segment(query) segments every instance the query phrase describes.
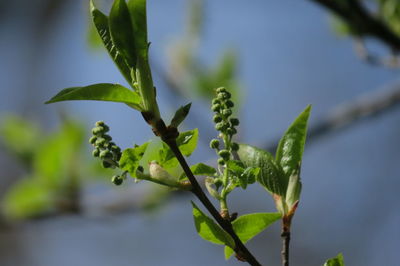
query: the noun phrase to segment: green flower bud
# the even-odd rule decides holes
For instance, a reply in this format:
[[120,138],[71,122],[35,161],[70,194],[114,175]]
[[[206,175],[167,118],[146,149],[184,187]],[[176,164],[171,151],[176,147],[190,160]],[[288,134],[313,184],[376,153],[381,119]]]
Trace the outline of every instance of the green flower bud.
[[122,184],[123,183],[123,179],[118,175],[114,175],[111,180],[112,182],[113,183],[118,186]]
[[219,141],[218,139],[215,139],[211,140],[210,144],[210,148],[214,149],[218,149],[219,147],[220,142]]
[[105,168],[111,168],[113,166],[112,163],[111,163],[107,161],[102,161],[102,166]]
[[101,126],[97,127],[96,127],[92,129],[93,136],[94,135],[103,135],[104,131],[104,127],[99,127]]
[[218,93],[222,93],[227,91],[226,90],[224,87],[220,87],[216,89],[217,94]]
[[230,118],[230,121],[233,126],[238,126],[239,124],[239,119],[235,118]]
[[113,156],[112,152],[111,152],[107,150],[103,150],[102,152],[101,150],[99,157],[102,159],[112,158]]
[[90,145],[91,144],[95,144],[95,143],[97,139],[97,137],[96,136],[92,136],[89,140]]
[[232,110],[230,109],[224,109],[222,112],[222,114],[226,117],[230,117],[228,116],[232,115]]
[[224,165],[225,164],[225,160],[221,158],[218,159],[218,164],[220,165]]
[[226,128],[226,124],[224,122],[220,122],[215,125],[215,129],[218,131],[222,131]]
[[223,182],[221,178],[215,178],[214,180],[214,184],[218,189],[223,183]]
[[239,149],[239,144],[234,142],[231,144],[231,149],[234,151],[238,151]]
[[92,155],[95,157],[99,157],[100,151],[101,150],[97,148],[93,150]]
[[105,125],[101,127],[103,127],[103,132],[108,132],[109,130],[109,126]]
[[231,94],[230,93],[226,91],[227,92],[222,92],[217,94],[217,98],[221,100],[227,100],[231,98]]
[[144,170],[143,166],[139,165],[137,169],[138,171],[143,173],[144,171]]
[[212,101],[212,105],[220,104],[221,103],[219,99],[214,98]]
[[116,153],[121,152],[120,146],[119,148],[117,145],[114,145],[110,147],[110,150],[114,152],[118,152]]
[[103,138],[108,142],[112,140],[112,137],[110,135],[105,134],[104,133]]
[[237,132],[237,130],[233,127],[229,127],[227,130],[227,134],[232,136],[236,134]]
[[98,121],[95,123],[96,127],[101,127],[105,125],[104,121]]
[[106,140],[103,138],[98,138],[95,143],[95,146],[102,147],[106,144]]
[[217,123],[222,121],[222,117],[221,116],[217,114],[217,116],[216,114],[213,118],[214,123]]
[[215,112],[217,112],[221,109],[221,105],[219,104],[214,104],[213,106],[212,104],[211,110]]
[[230,152],[228,150],[224,149],[222,151],[221,149],[218,153],[218,155],[224,159],[224,160],[228,160],[230,156]]
[[229,101],[225,101],[227,102],[225,103],[228,108],[230,108],[234,107],[234,103],[230,100],[227,100]]

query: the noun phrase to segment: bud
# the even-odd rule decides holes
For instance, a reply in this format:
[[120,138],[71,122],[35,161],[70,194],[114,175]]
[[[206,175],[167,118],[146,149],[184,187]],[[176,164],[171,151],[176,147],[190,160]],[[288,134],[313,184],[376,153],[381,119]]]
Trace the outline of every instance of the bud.
[[94,157],[98,157],[100,153],[100,150],[97,148],[93,150],[92,154]]
[[232,110],[230,109],[224,109],[222,112],[222,114],[226,117],[228,117],[232,115]]
[[215,129],[219,131],[222,131],[226,128],[226,124],[224,122],[220,122],[215,125]]
[[225,160],[221,158],[218,159],[218,164],[220,165],[224,165],[225,164]]
[[235,128],[231,127],[227,129],[227,134],[232,136],[237,133],[237,130]]
[[220,87],[216,89],[216,92],[219,93],[226,92],[226,89],[224,87]]
[[163,168],[155,161],[151,161],[149,165],[149,173],[151,177],[158,180],[164,184],[166,185],[175,186],[177,185],[177,181]]
[[111,141],[112,139],[112,137],[110,135],[106,134],[104,134],[103,137],[107,142]]
[[98,126],[96,128],[95,126],[92,130],[93,135],[102,135],[104,131],[104,127]]
[[95,123],[96,127],[101,127],[105,125],[104,121],[98,121]]
[[216,114],[213,118],[214,123],[217,123],[222,121],[222,117],[221,116],[217,114],[217,116]]
[[220,110],[221,106],[220,104],[213,104],[211,108],[212,111],[217,112]]
[[95,146],[102,147],[106,144],[106,140],[103,138],[98,138],[95,143]]
[[239,144],[234,142],[233,142],[231,146],[232,150],[234,151],[238,151],[239,149]]
[[221,149],[218,153],[219,156],[225,160],[229,160],[230,154],[230,152],[228,150],[224,149],[222,151]]
[[234,107],[234,103],[230,100],[227,100],[229,101],[225,101],[227,102],[225,103],[228,108],[230,108]]
[[100,155],[101,160],[102,159],[112,158],[113,156],[112,152],[111,152],[107,150],[102,150],[104,151],[101,151],[99,157]]
[[118,186],[122,184],[123,183],[123,179],[118,175],[114,175],[111,180],[112,182],[113,183]]
[[210,141],[210,148],[214,149],[218,149],[219,147],[220,142],[219,141],[218,139],[214,139]]
[[105,168],[111,168],[113,166],[110,162],[106,161],[102,161],[102,166]]
[[236,118],[231,118],[230,121],[233,126],[238,126],[239,124],[239,120]]
[[221,198],[220,197],[220,196],[216,189],[214,189],[212,185],[213,185],[214,181],[213,182],[213,178],[208,177],[205,179],[205,183],[207,190],[211,196],[212,196],[217,199]]
[[212,105],[219,104],[221,103],[219,99],[215,98],[212,100]]
[[92,136],[89,140],[90,145],[91,144],[95,144],[95,143],[97,139],[97,137],[96,136]]

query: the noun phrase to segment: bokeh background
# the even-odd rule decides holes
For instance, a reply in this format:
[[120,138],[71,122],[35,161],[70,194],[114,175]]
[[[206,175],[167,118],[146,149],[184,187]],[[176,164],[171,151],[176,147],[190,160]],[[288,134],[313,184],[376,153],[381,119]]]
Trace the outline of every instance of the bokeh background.
[[[95,48],[91,37],[87,1],[16,0],[0,2],[0,111],[2,128],[11,114],[19,116],[32,127],[3,131],[0,159],[0,195],[3,199],[16,183],[38,174],[32,166],[32,156],[21,160],[21,153],[7,143],[11,137],[39,127],[31,142],[31,150],[41,149],[48,137],[59,132],[66,120],[73,120],[83,141],[78,140],[79,153],[69,153],[69,160],[79,159],[73,168],[79,168],[80,176],[74,188],[78,202],[63,204],[64,208],[52,207],[38,217],[11,222],[5,216],[0,223],[0,262],[1,266],[174,265],[242,265],[234,259],[224,261],[222,247],[206,243],[195,232],[191,213],[190,194],[168,194],[151,186],[129,182],[120,187],[114,187],[109,180],[112,173],[96,169],[97,161],[90,157],[90,147],[86,140],[95,121],[104,120],[110,125],[112,136],[120,146],[125,148],[153,137],[152,133],[139,114],[120,104],[93,102],[73,102],[50,105],[42,104],[62,88],[102,82],[125,83],[105,51]],[[215,136],[208,103],[200,89],[202,83],[180,68],[188,59],[207,77],[212,76],[227,53],[226,75],[215,79],[233,86],[240,104],[237,111],[241,121],[240,142],[271,147],[299,112],[308,104],[314,105],[310,122],[312,127],[365,99],[371,101],[389,93],[399,84],[397,69],[368,64],[355,54],[351,38],[339,37],[332,28],[331,17],[328,12],[310,1],[198,1],[170,0],[166,1],[148,1],[148,23],[155,82],[162,111],[169,115],[180,105],[193,101],[193,108],[184,129],[200,128],[199,148],[189,160],[193,163],[214,160],[215,154],[207,148],[209,139]],[[293,265],[322,265],[326,259],[342,251],[347,265],[398,265],[397,255],[400,244],[399,180],[400,144],[400,108],[384,109],[377,115],[341,124],[309,140],[304,155],[302,172],[303,186],[302,199],[292,228],[291,259]],[[261,187],[252,186],[246,191],[237,191],[231,195],[231,208],[241,214],[257,211],[274,212],[273,201]],[[280,265],[279,224],[275,224],[247,245],[265,265]],[[378,53],[387,53],[386,47],[373,39],[367,43]],[[188,28],[188,17],[198,16],[200,23]],[[110,5],[110,0],[98,4],[106,11]],[[52,172],[55,179],[66,174],[58,172],[62,167]],[[28,192],[21,201],[30,201]]]

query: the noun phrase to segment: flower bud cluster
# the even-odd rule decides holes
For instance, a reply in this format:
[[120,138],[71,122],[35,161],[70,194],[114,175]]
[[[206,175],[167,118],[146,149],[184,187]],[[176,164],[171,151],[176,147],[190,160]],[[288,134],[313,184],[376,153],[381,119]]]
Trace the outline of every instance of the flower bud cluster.
[[[92,154],[94,157],[98,157],[102,160],[102,164],[104,168],[114,168],[118,167],[118,162],[120,159],[122,154],[120,148],[112,141],[112,137],[106,133],[109,131],[109,127],[102,121],[97,121],[92,131],[93,136],[89,139],[89,143],[93,145],[94,147]],[[113,182],[113,183],[117,184],[119,181]],[[114,181],[114,176],[113,179]]]
[[220,158],[218,160],[218,164],[223,165],[230,160],[231,154],[232,151],[236,151],[239,149],[239,145],[237,143],[231,142],[232,138],[237,132],[236,128],[239,124],[239,120],[232,117],[234,104],[231,99],[231,95],[225,88],[221,87],[216,90],[217,97],[212,100],[212,106],[211,108],[214,113],[213,120],[215,124],[215,129],[220,132],[221,139],[223,139],[225,148],[220,150],[220,143],[218,139],[211,140],[210,145],[211,148],[216,150]]

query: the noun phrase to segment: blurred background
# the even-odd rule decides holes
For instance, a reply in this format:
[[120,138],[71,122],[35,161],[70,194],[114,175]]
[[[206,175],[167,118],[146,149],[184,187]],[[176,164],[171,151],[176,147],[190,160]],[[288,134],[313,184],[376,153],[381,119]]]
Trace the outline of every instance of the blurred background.
[[[345,0],[325,6],[318,0],[284,1],[255,0],[250,3],[240,1],[171,0],[167,1],[148,1],[148,18],[151,61],[161,109],[170,117],[177,107],[193,101],[191,112],[183,127],[187,129],[200,128],[199,147],[190,159],[191,163],[212,162],[216,155],[208,147],[209,140],[215,136],[209,100],[213,88],[223,86],[231,90],[237,102],[237,113],[241,122],[238,138],[242,142],[263,147],[272,151],[283,132],[307,104],[313,104],[310,134],[304,155],[302,172],[303,188],[302,199],[293,223],[291,249],[292,265],[322,265],[326,259],[342,251],[347,265],[398,265],[397,255],[400,244],[399,180],[400,144],[400,84],[396,51],[400,50],[400,7],[396,0],[363,1]],[[194,229],[189,193],[175,193],[144,183],[125,182],[123,186],[116,187],[109,181],[114,172],[102,169],[92,156],[88,140],[94,121],[103,120],[109,125],[114,141],[125,149],[154,137],[140,115],[123,105],[98,102],[72,102],[50,105],[42,104],[62,88],[105,82],[126,84],[104,49],[99,46],[90,21],[87,1],[16,0],[0,2],[0,170],[0,194],[2,209],[0,221],[0,265],[5,266],[212,265],[244,265],[234,259],[224,261],[222,247],[207,243],[198,236]],[[232,193],[230,207],[241,214],[256,212],[272,212],[276,209],[270,197],[261,187],[253,185],[245,191],[239,190]],[[280,265],[280,227],[278,222],[247,244],[264,265]],[[100,0],[96,4],[107,14],[112,1]]]

